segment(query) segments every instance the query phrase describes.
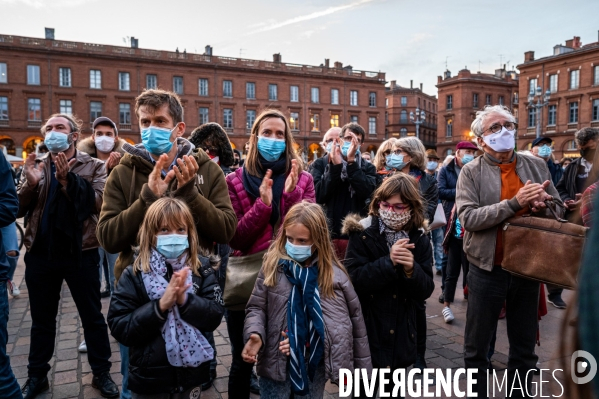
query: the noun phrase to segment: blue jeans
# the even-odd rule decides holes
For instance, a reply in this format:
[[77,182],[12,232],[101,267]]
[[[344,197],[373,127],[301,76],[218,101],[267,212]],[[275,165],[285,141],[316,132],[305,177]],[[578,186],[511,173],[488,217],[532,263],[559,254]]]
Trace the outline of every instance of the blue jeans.
[[131,392],[128,388],[128,378],[129,356],[129,348],[119,343],[119,346],[121,358],[121,373],[123,377],[122,380],[121,394],[120,399],[131,399]]
[[17,235],[16,222],[11,223],[11,224],[0,229],[2,238],[3,247],[6,252],[13,251],[17,252],[15,256],[9,256],[7,253],[7,258],[9,262],[9,270],[7,276],[9,280],[12,280],[17,266],[17,262],[19,257],[19,251],[18,240]]
[[444,253],[442,244],[444,238],[445,228],[441,227],[432,231],[432,240],[434,253],[434,257],[435,267],[437,271],[441,271],[444,258],[447,256]]
[[7,326],[9,315],[9,308],[7,286],[5,282],[0,282],[0,398],[13,399],[22,399],[21,390],[10,366],[10,359],[6,352],[6,348],[8,337]]
[[[106,282],[106,289],[109,289],[112,294],[115,288],[115,284],[114,267],[116,261],[118,257],[118,253],[116,254],[111,254],[107,252],[101,247],[99,247],[98,250],[100,258],[99,262],[100,268],[100,284],[102,281],[102,274],[104,274],[104,279]],[[108,264],[108,267],[104,261],[106,257]]]
[[[261,397],[266,398],[289,398],[291,393],[291,384],[289,374],[287,374],[286,381],[276,381],[266,377],[259,377],[260,393]],[[294,399],[319,399],[323,398],[324,391],[326,382],[324,362],[321,362],[315,373],[313,381],[309,383],[309,393],[306,395],[300,395],[294,394]]]

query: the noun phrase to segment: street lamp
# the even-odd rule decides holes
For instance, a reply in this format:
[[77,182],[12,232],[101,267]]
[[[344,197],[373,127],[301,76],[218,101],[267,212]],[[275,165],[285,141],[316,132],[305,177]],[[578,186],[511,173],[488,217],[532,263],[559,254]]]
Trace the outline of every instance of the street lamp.
[[[535,109],[536,121],[536,137],[539,138],[541,131],[541,122],[540,113],[542,108],[548,105],[550,98],[550,90],[546,91],[542,97],[542,88],[537,85],[536,91],[531,89],[531,91],[528,96],[528,103],[529,101],[528,109]],[[535,98],[537,99],[536,103],[534,102]]]
[[411,111],[410,112],[410,116],[409,114],[410,121],[416,125],[416,137],[419,138],[419,125],[425,122],[426,114],[425,116],[425,111],[418,108],[416,108],[415,112]]

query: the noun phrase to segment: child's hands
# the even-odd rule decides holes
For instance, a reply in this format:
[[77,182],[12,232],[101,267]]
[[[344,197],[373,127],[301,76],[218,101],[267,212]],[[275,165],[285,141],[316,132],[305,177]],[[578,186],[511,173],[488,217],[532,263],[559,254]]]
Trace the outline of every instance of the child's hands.
[[281,332],[281,333],[284,338],[281,342],[280,340],[279,349],[280,351],[287,356],[291,355],[290,354],[290,348],[289,339],[286,333],[285,332]]
[[185,267],[178,272],[173,273],[173,277],[179,278],[180,283],[179,285],[176,302],[178,306],[184,306],[187,296],[187,291],[191,284],[185,284],[187,280],[190,271],[189,267]]
[[160,309],[163,313],[169,309],[174,305],[177,300],[178,292],[179,294],[180,279],[178,275],[174,273],[162,297],[159,301],[159,305]]
[[245,362],[250,363],[255,363],[257,359],[257,355],[262,345],[262,340],[258,334],[251,334],[250,338],[245,345],[242,351],[242,357]]

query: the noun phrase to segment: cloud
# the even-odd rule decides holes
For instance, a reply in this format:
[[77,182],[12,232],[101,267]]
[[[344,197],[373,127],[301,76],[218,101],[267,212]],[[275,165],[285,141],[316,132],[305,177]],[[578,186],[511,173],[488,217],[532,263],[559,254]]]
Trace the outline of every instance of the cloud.
[[65,7],[73,7],[97,1],[98,0],[53,0],[55,1],[47,0],[0,0],[0,4],[16,4],[23,5],[38,9],[48,7],[52,8]]
[[418,44],[424,41],[425,41],[429,38],[433,37],[433,35],[429,33],[416,33],[411,36],[407,41],[408,44]]
[[346,5],[334,7],[330,7],[324,10],[315,12],[302,16],[297,17],[280,22],[270,24],[248,33],[248,35],[264,32],[276,29],[293,24],[310,20],[333,14],[338,12],[347,10],[355,8],[367,3],[373,2],[375,0],[360,0]]

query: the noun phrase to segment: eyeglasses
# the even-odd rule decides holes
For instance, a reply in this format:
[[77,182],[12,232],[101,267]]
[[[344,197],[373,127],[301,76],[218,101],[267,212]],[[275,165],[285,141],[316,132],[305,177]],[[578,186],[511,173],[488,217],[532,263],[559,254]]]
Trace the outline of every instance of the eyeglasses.
[[390,210],[389,209],[397,213],[403,212],[405,210],[409,208],[409,205],[403,204],[391,204],[387,202],[383,201],[379,202],[380,209],[386,210]]
[[503,124],[497,123],[494,124],[484,131],[483,133],[488,130],[489,130],[494,134],[499,132],[503,129],[501,128],[504,127],[509,131],[513,131],[517,129],[517,123],[509,121]]

